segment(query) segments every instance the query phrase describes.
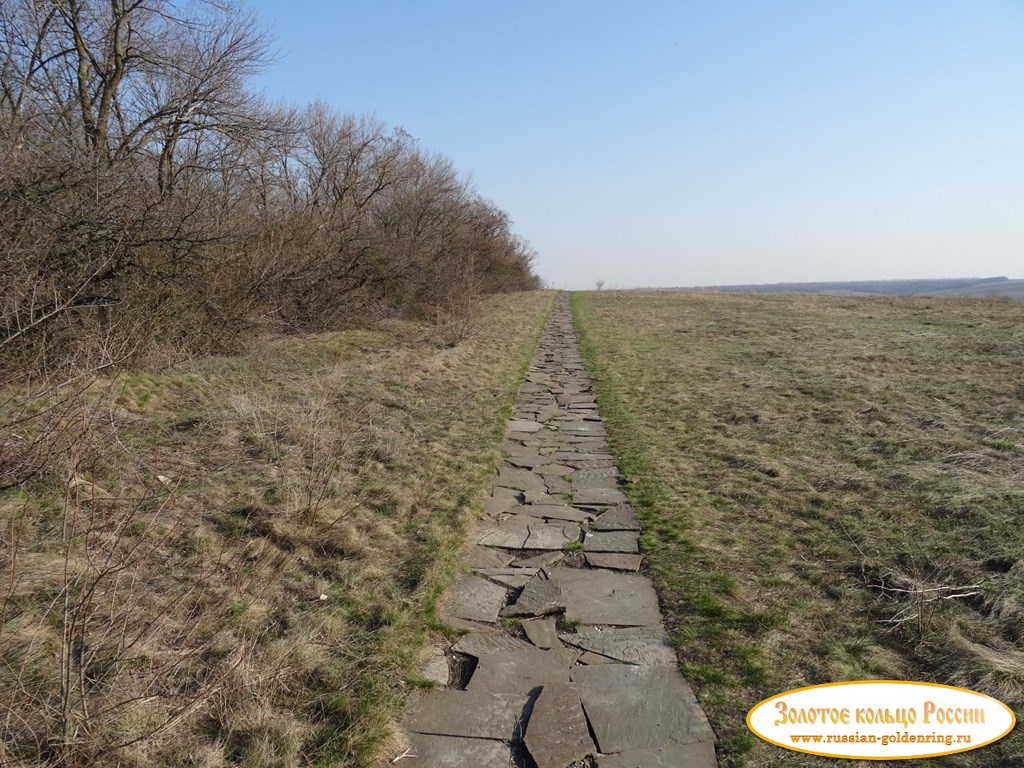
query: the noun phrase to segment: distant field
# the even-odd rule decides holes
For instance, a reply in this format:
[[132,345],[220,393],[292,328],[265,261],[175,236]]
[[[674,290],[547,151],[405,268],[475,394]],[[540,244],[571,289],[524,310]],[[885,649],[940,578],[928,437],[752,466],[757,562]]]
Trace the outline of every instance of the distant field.
[[930,291],[928,293],[935,296],[956,296],[986,298],[996,298],[1001,297],[1024,301],[1024,280],[1007,280],[1007,281],[988,283],[973,286]]
[[[807,295],[593,292],[573,295],[584,350],[608,427],[645,525],[646,566],[656,579],[680,659],[719,735],[722,766],[848,765],[852,763],[794,754],[756,740],[744,727],[745,711],[760,699],[795,686],[868,677],[925,680],[971,687],[1004,699],[1021,717],[1024,695],[1024,306],[1015,302],[924,298],[869,298]],[[1019,727],[998,744],[939,761],[942,765],[996,768],[1020,767],[1024,738]]]
[[[80,398],[53,397],[57,409],[33,411],[68,431],[68,440],[58,440],[42,474],[18,488],[0,492],[0,766],[217,766],[367,768],[384,751],[393,757],[392,726],[408,692],[417,684],[417,657],[434,622],[433,605],[453,573],[464,527],[488,495],[506,419],[554,295],[548,291],[486,298],[470,337],[454,347],[439,342],[430,324],[390,321],[375,329],[265,339],[245,353],[132,372],[98,383]],[[0,417],[14,401],[0,390]]]

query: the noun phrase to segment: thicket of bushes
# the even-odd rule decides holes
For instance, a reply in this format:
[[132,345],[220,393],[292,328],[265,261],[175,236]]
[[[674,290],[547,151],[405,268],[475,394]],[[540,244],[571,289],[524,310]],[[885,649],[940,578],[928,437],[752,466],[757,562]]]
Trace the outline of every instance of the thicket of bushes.
[[192,353],[221,349],[254,327],[300,331],[333,328],[372,316],[435,316],[464,311],[467,301],[485,293],[537,287],[529,245],[512,233],[507,215],[477,193],[446,158],[423,152],[409,135],[372,119],[338,114],[321,102],[299,109],[268,104],[247,90],[247,79],[268,63],[267,39],[244,9],[220,0],[180,3],[169,0],[6,0],[0,6],[0,346],[3,374],[89,369],[129,359],[157,345]]

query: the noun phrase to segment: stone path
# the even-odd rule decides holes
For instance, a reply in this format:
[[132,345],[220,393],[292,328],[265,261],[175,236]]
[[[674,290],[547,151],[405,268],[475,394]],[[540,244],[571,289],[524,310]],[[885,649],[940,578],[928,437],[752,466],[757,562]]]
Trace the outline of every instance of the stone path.
[[441,616],[448,623],[469,631],[449,649],[437,651],[424,673],[441,687],[412,700],[404,723],[410,748],[397,764],[427,768],[716,768],[713,732],[691,689],[678,670],[650,580],[637,573],[642,561],[637,544],[640,525],[619,486],[619,477],[574,333],[566,294],[558,297],[508,427],[493,492],[486,505],[487,519],[478,526],[465,561],[467,572],[453,589]]

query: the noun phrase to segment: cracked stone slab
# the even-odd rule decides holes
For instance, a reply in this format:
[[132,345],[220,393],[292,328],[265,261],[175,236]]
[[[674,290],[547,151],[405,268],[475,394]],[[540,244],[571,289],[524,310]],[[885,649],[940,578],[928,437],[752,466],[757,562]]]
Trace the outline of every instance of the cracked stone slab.
[[527,583],[514,604],[507,606],[501,610],[499,615],[503,617],[518,617],[541,616],[564,612],[565,606],[559,585],[553,581],[536,579]]
[[634,572],[638,571],[643,560],[643,556],[639,554],[631,554],[596,552],[585,552],[585,557],[587,561],[592,567],[623,571],[629,571]]
[[549,495],[543,491],[532,490],[524,493],[524,502],[528,505],[546,505],[561,504],[560,499]]
[[536,421],[520,419],[510,419],[507,424],[506,432],[511,433],[533,433],[541,430],[544,426]]
[[618,753],[632,749],[664,749],[679,744],[713,741],[713,733],[690,687],[675,667],[645,667],[616,664],[575,667],[571,676],[579,689],[585,710],[602,753]]
[[536,467],[544,466],[551,463],[548,457],[537,454],[532,456],[524,456],[520,457],[514,456],[510,456],[505,460],[507,464],[517,468],[532,470]]
[[579,651],[561,648],[542,650],[524,643],[526,650],[486,653],[478,656],[478,664],[467,686],[467,690],[478,690],[527,694],[539,687],[552,683],[568,683],[571,668],[580,655]]
[[443,649],[438,647],[433,647],[429,649],[429,655],[421,670],[421,675],[424,679],[432,681],[442,688],[446,688],[448,684],[450,673],[448,659],[447,655]]
[[527,470],[508,467],[503,467],[499,469],[495,483],[498,486],[520,491],[538,490],[542,492],[546,490],[543,478]]
[[559,477],[569,476],[573,471],[573,468],[563,465],[551,463],[535,467],[532,471],[541,475],[549,475]]
[[612,532],[587,532],[583,542],[583,552],[626,553],[638,553],[639,532],[633,531],[614,531]]
[[534,704],[524,739],[526,747],[538,768],[562,768],[597,751],[591,737],[579,694],[573,684],[546,684]]
[[660,625],[662,621],[655,591],[650,580],[636,574],[619,573],[601,570],[589,570],[566,568],[545,569],[549,577],[559,583],[566,605],[566,616],[585,624],[623,626],[645,626]]
[[402,759],[401,764],[404,768],[411,766],[418,768],[508,768],[512,760],[510,747],[504,741],[409,733],[409,754]]
[[507,590],[503,587],[476,576],[469,575],[462,578],[457,582],[450,595],[446,610],[451,615],[461,619],[490,623],[497,623],[498,613],[506,602]]
[[452,650],[461,653],[478,658],[482,656],[492,654],[511,653],[519,651],[530,651],[534,648],[527,642],[503,633],[472,632],[462,637],[452,646]]
[[577,506],[613,506],[627,501],[627,497],[620,490],[613,488],[587,488],[573,493],[573,504]]
[[561,550],[569,543],[579,541],[581,531],[580,526],[574,523],[568,522],[559,524],[528,525],[529,534],[522,548],[534,550]]
[[660,627],[628,627],[624,628],[592,628],[561,636],[564,641],[582,649],[628,663],[649,666],[676,666],[677,662],[676,654],[664,629]]
[[478,545],[489,547],[501,547],[511,549],[522,549],[529,534],[529,528],[524,522],[514,519],[495,523],[483,524],[478,527]]
[[575,509],[567,505],[551,503],[552,504],[534,504],[525,506],[521,509],[515,508],[508,510],[509,514],[523,513],[539,518],[561,520],[575,522],[589,522],[593,517],[592,513]]
[[541,568],[553,565],[563,559],[564,553],[560,552],[547,552],[529,557],[517,559],[511,563],[514,567],[521,568],[525,568],[534,567]]
[[568,494],[570,491],[570,484],[561,477],[551,476],[546,476],[544,480],[547,493],[552,494]]
[[594,530],[614,531],[618,530],[639,531],[641,527],[635,512],[630,505],[624,503],[610,508],[595,518],[591,527]]
[[602,477],[585,477],[581,478],[573,477],[571,481],[572,493],[578,493],[586,490],[605,489],[609,489],[614,490],[620,487],[619,479],[615,476],[606,476]]
[[405,721],[406,728],[415,733],[486,739],[512,740],[518,736],[519,724],[528,701],[523,695],[515,694],[474,691],[447,690],[430,693],[414,699]]
[[493,568],[491,569],[476,569],[477,574],[497,583],[504,586],[516,589],[520,589],[526,586],[536,575],[538,571],[536,568]]
[[620,663],[616,660],[593,652],[585,651],[576,662],[579,664],[585,665],[608,664],[615,664]]
[[700,742],[692,744],[674,744],[658,749],[632,749],[613,755],[597,756],[597,768],[718,768],[713,742]]
[[471,568],[477,569],[482,568],[504,568],[512,561],[513,556],[490,547],[475,545],[468,550],[463,559],[463,563]]
[[513,496],[491,496],[484,503],[484,512],[489,515],[497,515],[518,504],[518,499]]
[[562,647],[557,635],[555,619],[550,618],[541,618],[520,622],[530,642],[539,648],[543,649],[558,648]]

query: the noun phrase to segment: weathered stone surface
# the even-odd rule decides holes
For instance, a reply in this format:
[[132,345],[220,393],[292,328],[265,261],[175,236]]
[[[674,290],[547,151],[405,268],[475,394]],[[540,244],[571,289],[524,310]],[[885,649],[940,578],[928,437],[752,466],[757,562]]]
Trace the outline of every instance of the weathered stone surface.
[[579,664],[587,665],[604,664],[615,664],[620,663],[616,660],[593,652],[585,651],[576,662]]
[[659,625],[662,620],[653,586],[649,580],[636,574],[626,574],[600,570],[586,570],[566,568],[552,568],[547,570],[549,577],[559,583],[566,605],[566,617],[578,620],[584,624],[630,626]]
[[523,495],[521,491],[512,488],[498,487],[497,486],[493,489],[491,498],[498,499],[509,499],[518,504],[522,499]]
[[527,470],[508,467],[503,467],[499,469],[495,483],[497,486],[509,488],[522,491],[533,490],[545,491],[546,487],[544,483],[543,478]]
[[571,474],[573,470],[571,467],[559,464],[552,464],[550,463],[533,468],[533,471],[538,474],[543,475],[549,475],[561,477],[567,476]]
[[549,505],[560,504],[561,500],[556,497],[548,495],[545,491],[532,490],[524,493],[524,501],[526,505]]
[[596,518],[590,528],[594,530],[614,531],[618,530],[639,531],[640,527],[635,511],[627,504],[619,504],[605,511]]
[[526,585],[514,604],[507,606],[500,611],[500,615],[504,617],[519,617],[551,615],[564,611],[565,606],[558,583],[552,581],[535,579],[526,584]]
[[474,632],[464,636],[452,647],[454,651],[478,658],[483,655],[492,654],[510,653],[518,651],[528,651],[533,649],[529,643],[502,633],[490,633]]
[[581,652],[564,649],[541,650],[528,645],[528,650],[487,654],[478,657],[478,664],[467,686],[467,690],[478,690],[517,693],[528,693],[541,686],[551,683],[568,683],[570,669]]
[[662,627],[591,628],[562,636],[565,641],[584,650],[594,652],[620,661],[648,666],[675,666],[677,662],[676,654],[669,641],[668,635]]
[[405,768],[412,766],[416,768],[507,768],[511,763],[511,751],[509,746],[503,741],[410,733],[409,738],[409,754],[402,758],[401,765]]
[[717,768],[717,761],[713,743],[708,741],[690,744],[676,744],[653,750],[645,749],[627,750],[619,754],[600,756],[596,759],[598,768]]
[[511,740],[519,736],[517,732],[526,701],[522,695],[479,691],[467,691],[449,690],[429,693],[414,699],[405,722],[408,730],[418,733],[490,739]]
[[512,549],[521,549],[529,535],[529,529],[526,523],[513,518],[512,520],[495,523],[483,524],[478,527],[478,544],[490,547],[502,547]]
[[609,477],[596,477],[572,478],[571,483],[571,489],[573,493],[578,493],[585,490],[604,489],[614,490],[619,488],[619,481],[617,477],[611,476]]
[[519,559],[512,561],[512,566],[520,568],[525,568],[534,567],[541,568],[555,564],[564,558],[563,552],[546,552],[541,554]]
[[421,670],[421,675],[424,679],[432,681],[442,688],[447,687],[449,681],[450,673],[447,655],[443,649],[438,647],[433,647],[429,649],[429,654]]
[[493,623],[497,621],[499,611],[505,604],[507,593],[505,588],[476,576],[464,576],[456,584],[452,591],[447,606],[447,612],[458,618],[474,621]]
[[497,515],[514,506],[519,502],[515,497],[493,497],[493,496],[484,501],[484,512],[489,515]]
[[506,459],[507,464],[517,468],[522,468],[531,470],[535,467],[543,466],[550,463],[550,459],[537,453],[536,455],[520,457],[511,456]]
[[626,665],[575,666],[571,678],[577,685],[601,753],[618,753],[628,749],[659,749],[678,743],[683,744],[713,740],[713,733],[689,686],[674,667],[646,667]]
[[529,534],[522,548],[526,549],[549,550],[562,550],[568,543],[578,541],[581,531],[580,526],[574,523],[569,522],[561,524],[528,525]]
[[557,636],[555,619],[550,618],[541,618],[522,622],[522,626],[530,642],[539,648],[543,649],[558,648],[562,647]]
[[507,424],[507,432],[512,433],[533,433],[541,430],[544,426],[536,421],[520,419],[510,419]]
[[[593,518],[593,514],[582,510],[578,510],[566,505],[558,504],[532,504],[524,507],[524,512],[533,516],[540,518],[562,520],[576,522],[586,522]],[[516,509],[511,509],[509,513],[515,513]]]
[[609,454],[578,452],[576,451],[560,451],[553,454],[550,458],[556,461],[572,462],[576,463],[607,462],[613,462],[615,457]]
[[573,506],[610,506],[619,504],[627,501],[627,497],[620,491],[614,488],[592,488],[573,492]]
[[463,561],[468,566],[472,568],[502,568],[508,565],[512,561],[513,557],[499,550],[484,546],[475,545],[468,549]]
[[523,588],[537,574],[537,569],[503,568],[496,568],[492,569],[476,569],[477,574],[497,583],[504,586],[517,589]]
[[614,531],[610,532],[588,532],[585,536],[583,543],[583,552],[638,553],[639,533],[634,531]]
[[643,559],[643,555],[635,554],[609,553],[593,552],[587,552],[585,555],[587,561],[593,568],[601,568],[624,571],[638,571]]
[[596,749],[591,737],[578,692],[572,684],[546,684],[534,704],[525,738],[525,743],[538,768],[563,768],[574,761],[595,753]]
[[568,494],[570,491],[570,486],[568,482],[561,477],[551,476],[546,476],[544,479],[546,491],[550,494]]

